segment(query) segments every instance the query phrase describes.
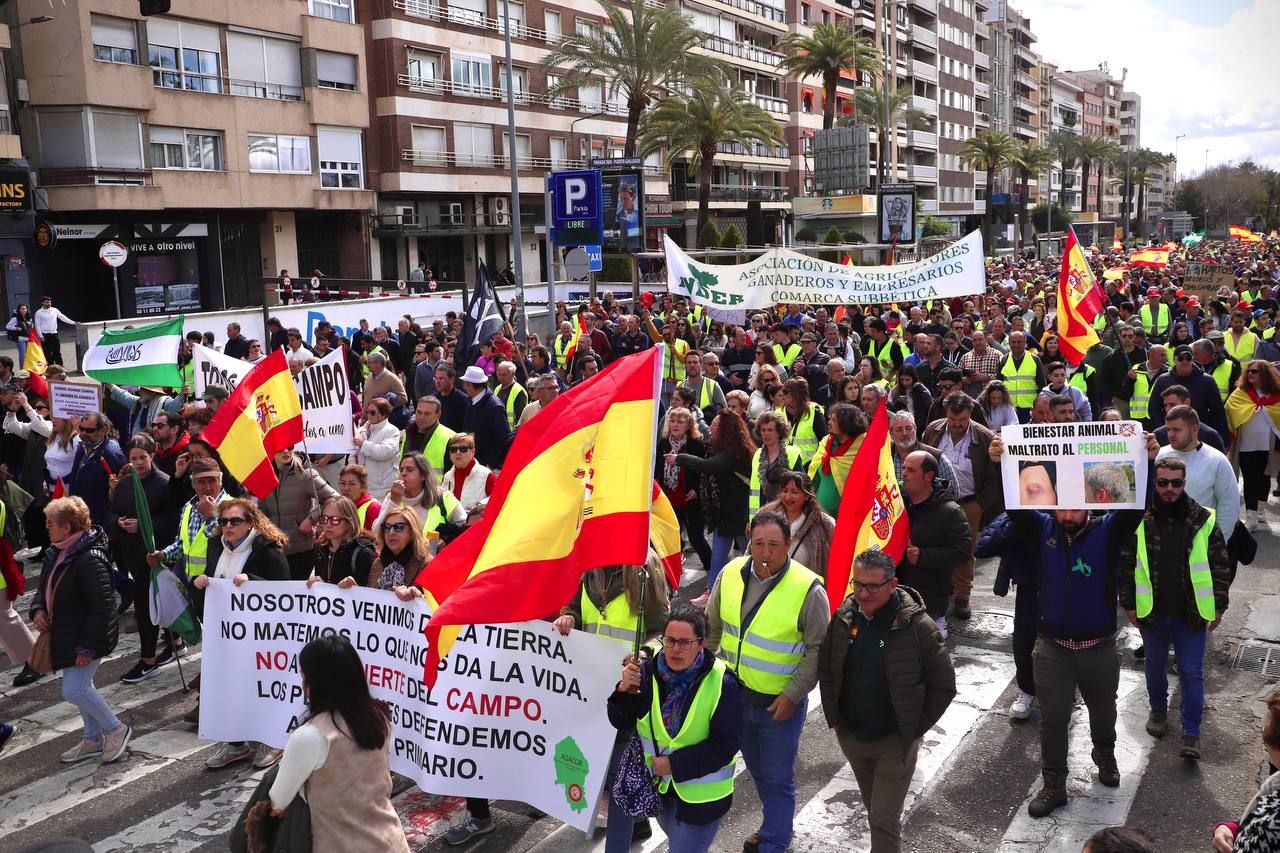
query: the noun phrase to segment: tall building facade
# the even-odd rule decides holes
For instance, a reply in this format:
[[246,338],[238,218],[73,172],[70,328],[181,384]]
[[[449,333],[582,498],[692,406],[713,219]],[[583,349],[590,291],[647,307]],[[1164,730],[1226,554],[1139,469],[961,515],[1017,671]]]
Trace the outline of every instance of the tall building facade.
[[[292,277],[318,271],[335,279],[368,277],[367,214],[374,204],[365,169],[365,133],[369,120],[364,39],[349,0],[174,2],[171,15],[143,18],[132,0],[82,0],[54,8],[53,19],[17,28],[13,56],[25,92],[19,127],[34,175],[38,202],[58,236],[56,246],[34,251],[28,265],[69,315],[83,320],[249,304],[260,300],[263,280],[287,269]],[[98,247],[108,238],[124,243],[130,254],[116,280],[98,258]],[[5,12],[24,21],[51,11],[43,0],[17,0]]]

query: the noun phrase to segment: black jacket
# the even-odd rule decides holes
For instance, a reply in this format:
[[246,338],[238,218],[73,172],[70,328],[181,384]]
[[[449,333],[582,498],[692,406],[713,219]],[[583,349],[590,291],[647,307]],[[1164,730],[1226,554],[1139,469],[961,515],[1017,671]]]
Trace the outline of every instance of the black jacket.
[[946,480],[935,479],[931,496],[921,503],[907,505],[911,544],[920,549],[916,564],[908,563],[905,553],[899,562],[898,573],[902,583],[918,591],[923,598],[929,615],[936,618],[946,612],[953,570],[969,558],[970,533],[965,513],[958,503],[942,497],[948,484]]
[[463,418],[462,432],[474,434],[477,461],[491,469],[499,469],[503,465],[511,439],[511,432],[507,422],[505,406],[487,389],[476,403],[468,400]]
[[326,546],[317,548],[313,573],[326,583],[336,583],[349,576],[353,578],[358,586],[367,586],[371,567],[374,561],[374,552],[366,540],[354,540],[343,544],[335,553]]
[[[251,544],[250,553],[241,571],[252,580],[286,581],[291,579],[289,568],[282,547],[258,535]],[[218,562],[224,550],[223,540],[220,536],[215,535],[210,538],[204,575],[214,577]],[[192,597],[194,605],[203,619],[204,591],[192,588]]]
[[[146,579],[150,578],[150,571],[145,561],[147,550],[142,540],[141,532],[130,534],[121,529],[117,523],[120,518],[138,518],[131,474],[126,474],[118,483],[111,499],[107,530],[113,556],[118,567]],[[173,505],[167,499],[170,477],[158,469],[153,468],[152,473],[141,480],[144,494],[150,509],[155,545],[162,548],[177,538],[180,510],[181,505]]]
[[[112,579],[106,537],[101,527],[95,525],[90,527],[72,547],[67,557],[56,569],[52,568],[59,554],[52,546],[47,550],[38,585],[30,607],[30,617],[43,610],[52,617],[52,664],[56,670],[73,667],[78,653],[90,654],[96,660],[113,652],[118,640],[118,626],[115,592]],[[45,599],[51,584],[57,584],[51,615]]]
[[714,476],[720,488],[719,513],[715,521],[715,533],[724,536],[743,537],[748,519],[750,460],[741,463],[733,449],[725,449],[705,459],[686,453],[677,454],[677,464],[698,473],[705,473]]
[[[674,781],[685,781],[712,773],[726,766],[739,751],[743,705],[738,680],[731,670],[725,669],[720,699],[711,717],[709,734],[706,740],[674,751],[669,756]],[[642,667],[640,692],[636,694],[614,692],[609,698],[607,708],[610,721],[620,732],[637,728],[637,723],[651,709],[653,685],[657,680],[660,698],[665,694],[661,679],[655,679],[654,672],[656,664],[646,657]],[[732,794],[724,798],[706,803],[689,803],[679,799],[673,787],[664,799],[667,808],[675,807],[678,820],[695,825],[705,825],[726,815],[732,803]],[[686,694],[684,709],[687,715],[702,681],[712,670],[716,658],[706,651],[697,678]],[[647,725],[637,730],[641,736],[650,737]]]

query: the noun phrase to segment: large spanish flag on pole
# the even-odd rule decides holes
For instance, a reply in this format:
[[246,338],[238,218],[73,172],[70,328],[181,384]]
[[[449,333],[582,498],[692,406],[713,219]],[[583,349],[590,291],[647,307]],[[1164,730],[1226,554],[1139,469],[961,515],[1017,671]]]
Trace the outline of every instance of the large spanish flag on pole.
[[683,555],[679,522],[672,505],[658,483],[654,480],[652,494],[652,504],[650,538],[650,543],[659,556],[669,587],[673,594],[679,590],[683,569]]
[[1235,226],[1233,225],[1229,227],[1229,238],[1239,239],[1246,242],[1262,242],[1263,236],[1241,226]]
[[884,550],[895,562],[900,559],[908,544],[910,531],[903,498],[893,463],[886,402],[882,401],[851,465],[839,508],[827,566],[826,589],[833,614],[851,591],[853,558],[867,549]]
[[1056,330],[1062,354],[1073,367],[1078,367],[1086,352],[1100,340],[1093,326],[1093,320],[1102,308],[1103,298],[1095,278],[1080,248],[1073,229],[1069,229],[1059,280],[1056,321]]
[[435,609],[425,632],[429,646],[424,679],[430,687],[462,625],[524,621],[557,612],[576,592],[582,574],[596,567],[645,564],[650,546],[650,521],[663,346],[625,357],[564,394],[518,431],[482,519],[439,553],[415,579]]
[[279,483],[270,457],[278,451],[291,448],[303,439],[303,422],[300,397],[291,376],[283,347],[254,366],[243,378],[200,436],[217,450],[225,467],[251,493],[260,499],[265,498]]

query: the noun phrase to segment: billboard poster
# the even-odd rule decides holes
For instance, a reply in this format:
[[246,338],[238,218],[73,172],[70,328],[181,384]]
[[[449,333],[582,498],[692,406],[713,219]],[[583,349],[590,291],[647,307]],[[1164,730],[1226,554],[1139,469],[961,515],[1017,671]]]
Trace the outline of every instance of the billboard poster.
[[603,252],[608,253],[639,252],[644,249],[644,184],[643,161],[638,158],[615,158],[608,160],[594,159],[592,166],[602,170],[602,202],[604,221]]

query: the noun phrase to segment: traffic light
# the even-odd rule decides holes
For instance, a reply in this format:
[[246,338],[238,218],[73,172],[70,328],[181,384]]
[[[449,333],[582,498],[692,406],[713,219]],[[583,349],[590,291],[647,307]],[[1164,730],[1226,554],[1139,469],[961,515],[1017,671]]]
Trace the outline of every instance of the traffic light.
[[170,10],[171,4],[170,0],[139,0],[140,14],[144,16],[162,14],[167,14]]

